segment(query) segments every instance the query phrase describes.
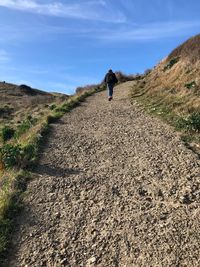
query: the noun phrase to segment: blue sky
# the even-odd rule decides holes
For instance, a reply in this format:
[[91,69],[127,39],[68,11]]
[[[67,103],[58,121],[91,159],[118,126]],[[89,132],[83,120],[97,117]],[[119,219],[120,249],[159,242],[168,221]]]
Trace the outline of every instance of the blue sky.
[[129,74],[140,73],[154,66],[174,48],[190,37],[200,32],[200,0],[87,0],[4,0],[0,0],[0,80],[20,84],[24,83],[33,87],[49,91],[54,91],[72,94],[77,86],[96,83],[100,82],[109,68]]

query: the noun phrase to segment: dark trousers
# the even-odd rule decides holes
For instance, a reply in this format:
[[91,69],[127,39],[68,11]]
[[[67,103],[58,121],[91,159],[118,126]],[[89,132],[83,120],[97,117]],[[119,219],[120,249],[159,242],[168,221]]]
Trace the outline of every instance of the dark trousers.
[[108,83],[107,86],[108,93],[108,97],[112,97],[113,93],[113,89],[114,85],[113,83]]

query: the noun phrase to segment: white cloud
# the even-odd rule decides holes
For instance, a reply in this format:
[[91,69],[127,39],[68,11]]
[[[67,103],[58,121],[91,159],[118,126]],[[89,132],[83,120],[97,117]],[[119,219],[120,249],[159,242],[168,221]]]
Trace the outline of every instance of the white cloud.
[[35,0],[0,0],[0,6],[12,9],[31,12],[43,15],[62,17],[91,20],[97,20],[107,22],[112,22],[116,23],[125,22],[126,18],[124,14],[122,14],[119,10],[111,8],[104,0],[91,1],[87,1],[76,3],[63,3],[58,1],[45,4],[40,3]]

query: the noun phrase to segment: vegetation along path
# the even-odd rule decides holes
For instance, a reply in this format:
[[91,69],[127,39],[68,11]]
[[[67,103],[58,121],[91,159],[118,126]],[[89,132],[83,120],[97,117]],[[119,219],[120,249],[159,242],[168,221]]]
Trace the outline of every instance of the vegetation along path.
[[25,199],[25,208],[19,221],[19,228],[14,235],[14,251],[8,266],[23,267],[35,267],[46,266],[50,267],[71,266],[75,267],[82,266],[146,267],[167,266],[200,266],[200,210],[199,206],[200,194],[199,188],[200,166],[198,157],[186,148],[175,131],[169,126],[157,119],[147,115],[137,103],[131,104],[128,95],[132,82],[127,82],[115,88],[114,101],[107,102],[106,92],[101,92],[90,97],[81,105],[65,116],[57,123],[52,125],[51,131],[47,142],[44,146],[39,164],[35,170],[36,178],[29,183]]

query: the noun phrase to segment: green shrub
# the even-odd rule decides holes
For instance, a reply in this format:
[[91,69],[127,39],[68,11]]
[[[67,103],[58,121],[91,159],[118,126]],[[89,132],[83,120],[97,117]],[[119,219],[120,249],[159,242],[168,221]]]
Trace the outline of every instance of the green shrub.
[[61,106],[55,109],[55,111],[59,113],[64,113],[62,114],[69,112],[72,108],[72,103],[66,103]]
[[14,136],[16,137],[14,138],[18,138],[28,130],[35,124],[37,120],[36,118],[32,118],[32,116],[28,116],[27,119],[23,120],[21,124],[18,125]]
[[196,83],[197,82],[193,81],[192,82],[185,84],[185,87],[188,89],[195,88],[196,87]]
[[[56,108],[55,110],[56,112],[60,112],[64,114],[65,113],[70,112],[71,110],[81,104],[79,103],[83,101],[83,95],[85,95],[85,93],[83,94],[75,99],[71,99],[69,102],[65,103],[61,106]],[[84,98],[85,100],[85,97]]]
[[52,114],[47,116],[47,124],[54,123],[59,120],[57,119],[60,119],[62,117],[63,113],[64,112],[58,111],[56,111],[56,112]]
[[36,145],[32,144],[27,144],[27,145],[23,147],[21,155],[22,161],[23,168],[24,167],[28,165],[30,165],[30,163],[36,159],[37,153],[37,149]]
[[34,161],[37,155],[37,146],[33,144],[27,144],[26,146],[16,145],[6,144],[0,148],[0,161],[2,162],[6,169],[12,168],[15,167],[19,167],[23,168],[30,164],[33,160]]
[[57,107],[56,104],[53,104],[48,107],[50,108],[48,109],[53,110]]
[[163,71],[169,70],[170,69],[179,61],[179,57],[171,59],[167,65],[165,65]]
[[1,134],[2,140],[3,142],[7,142],[6,141],[11,139],[14,135],[15,134],[15,130],[12,128],[8,126],[4,126],[6,127],[3,127]]
[[192,130],[199,131],[200,131],[200,113],[198,112],[193,112],[189,117],[189,124]]
[[185,134],[181,136],[181,140],[185,143],[191,143],[193,139],[193,137],[191,135]]
[[200,132],[200,113],[198,112],[193,112],[192,114],[185,118],[180,118],[177,122],[177,128],[184,129],[189,130],[187,131],[191,131]]
[[20,145],[18,145],[14,146],[10,144],[6,144],[0,148],[0,157],[1,161],[5,166],[7,168],[11,168],[19,164],[20,161],[21,163],[21,159],[22,149]]

